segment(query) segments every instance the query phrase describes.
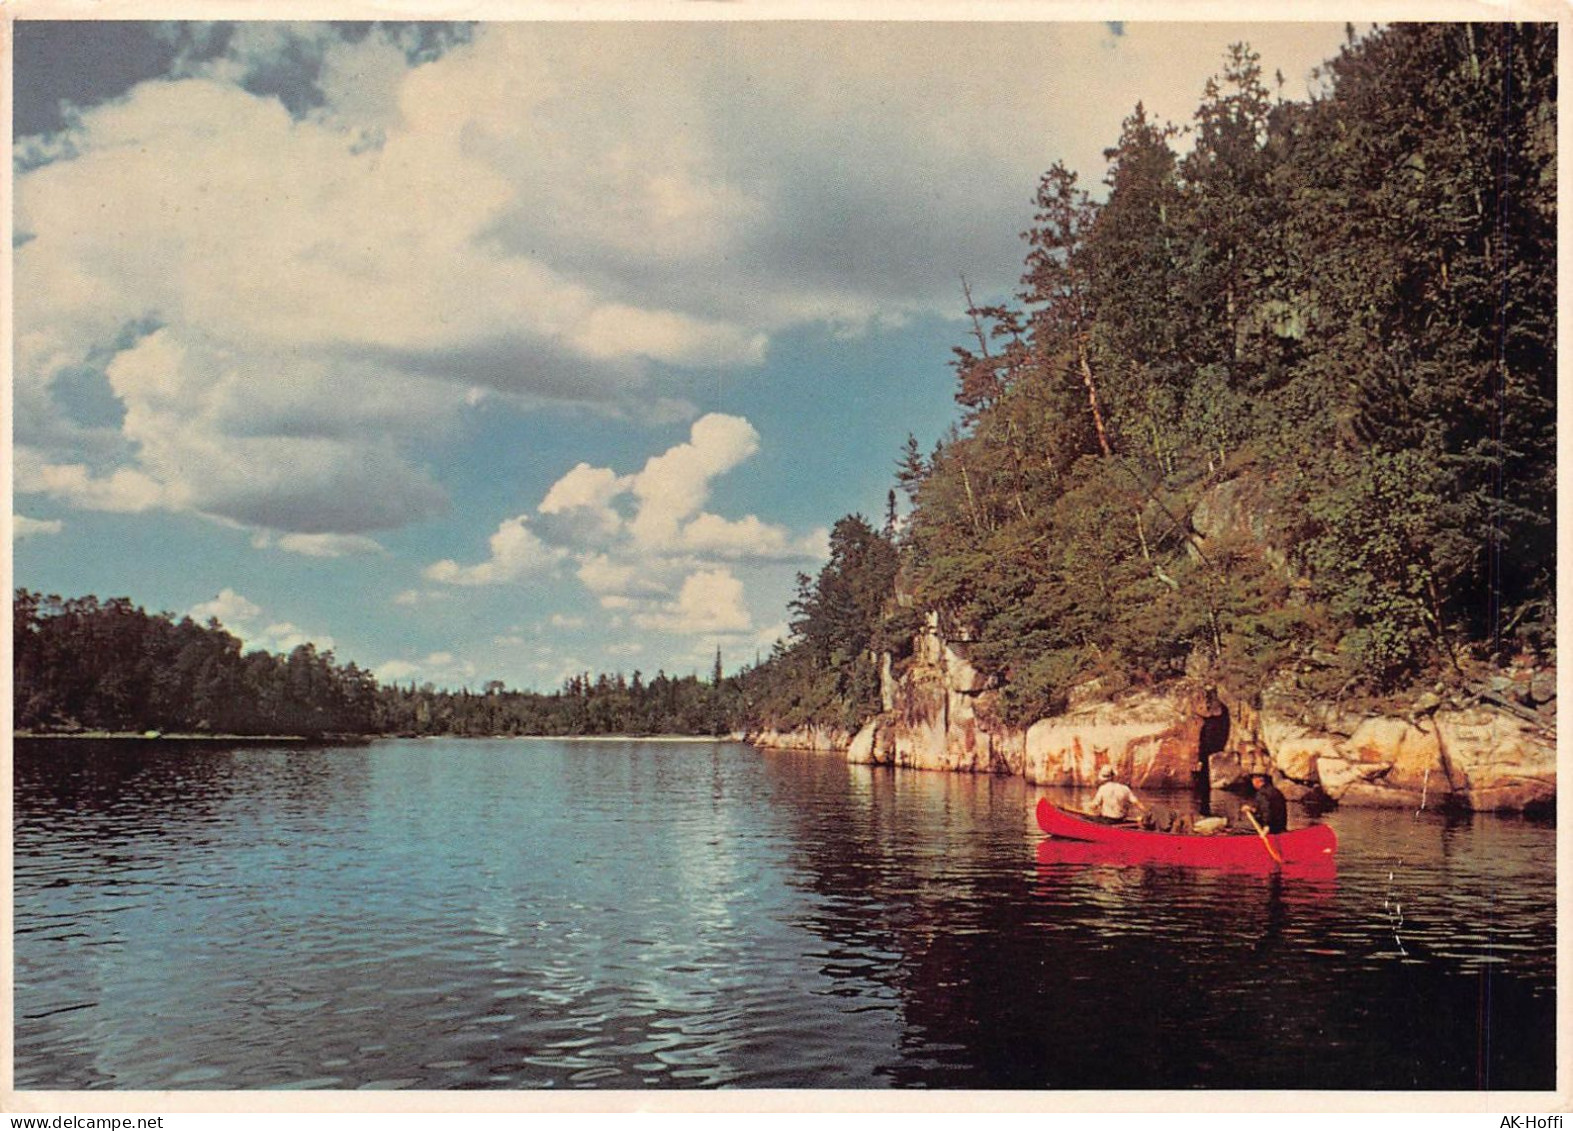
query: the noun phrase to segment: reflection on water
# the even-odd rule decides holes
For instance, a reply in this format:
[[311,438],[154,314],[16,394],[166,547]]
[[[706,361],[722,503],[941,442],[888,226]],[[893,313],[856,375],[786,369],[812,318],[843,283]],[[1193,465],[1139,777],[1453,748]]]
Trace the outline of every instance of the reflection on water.
[[1017,780],[851,767],[825,755],[759,753],[731,743],[427,741],[322,749],[51,742],[19,744],[15,763],[16,1077],[20,1088],[322,1088],[773,1087],[1542,1089],[1554,1086],[1554,829],[1520,820],[1341,811],[1326,816],[1341,838],[1336,869],[1306,875],[1185,868],[1105,858],[1042,840],[1030,812],[1039,792]]

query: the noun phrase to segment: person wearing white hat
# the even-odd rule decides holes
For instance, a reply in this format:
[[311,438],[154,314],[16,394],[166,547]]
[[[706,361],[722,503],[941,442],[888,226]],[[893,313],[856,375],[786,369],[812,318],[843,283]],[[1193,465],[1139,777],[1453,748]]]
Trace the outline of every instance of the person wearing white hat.
[[1129,820],[1133,811],[1148,812],[1147,808],[1130,788],[1118,780],[1113,765],[1105,765],[1098,773],[1100,785],[1094,796],[1089,815],[1101,820],[1111,822],[1121,822]]

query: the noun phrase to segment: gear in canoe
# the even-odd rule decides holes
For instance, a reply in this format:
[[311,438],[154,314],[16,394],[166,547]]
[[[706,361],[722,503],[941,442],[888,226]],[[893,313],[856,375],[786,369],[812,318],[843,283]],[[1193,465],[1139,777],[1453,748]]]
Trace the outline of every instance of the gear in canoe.
[[1337,849],[1337,836],[1327,825],[1317,825],[1273,835],[1187,835],[1143,830],[1132,826],[1104,824],[1071,814],[1054,806],[1046,797],[1038,801],[1036,813],[1039,827],[1052,837],[1118,849],[1120,855],[1137,855],[1144,859],[1194,866],[1263,867],[1324,864],[1332,859]]

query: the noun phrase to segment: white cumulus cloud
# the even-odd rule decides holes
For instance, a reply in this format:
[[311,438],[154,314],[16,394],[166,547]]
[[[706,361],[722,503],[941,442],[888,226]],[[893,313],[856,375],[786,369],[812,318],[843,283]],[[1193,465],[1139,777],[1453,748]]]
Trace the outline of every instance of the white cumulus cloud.
[[753,623],[745,601],[743,584],[726,569],[697,572],[684,580],[676,599],[660,606],[653,611],[636,614],[633,621],[642,628],[685,635],[747,632]]
[[273,621],[262,625],[264,608],[230,588],[224,588],[215,598],[191,607],[186,613],[195,621],[206,624],[210,619],[217,619],[221,625],[250,649],[276,653],[287,653],[304,644],[311,644],[321,653],[334,648],[334,639],[327,634],[305,630],[287,621]]
[[[364,536],[438,514],[448,496],[411,452],[493,395],[524,405],[566,403],[667,420],[684,395],[667,371],[755,367],[781,332],[810,324],[844,330],[957,308],[956,272],[994,270],[1009,289],[1037,177],[1063,156],[1095,187],[1106,147],[1139,96],[1157,116],[1186,121],[1229,41],[1248,38],[1299,97],[1307,68],[1338,49],[1343,25],[1082,24],[673,21],[643,23],[522,21],[481,24],[417,59],[409,27],[347,35],[327,24],[240,23],[225,53],[72,113],[57,135],[19,139],[14,194],[16,491],[91,510],[190,512],[284,536]],[[627,495],[621,478],[588,468],[540,513],[589,520],[602,539],[629,530],[645,547],[722,554],[746,532],[698,519],[709,481],[750,452],[750,430],[713,417],[685,449],[651,461]],[[88,372],[122,411],[114,422],[73,417],[71,383]],[[256,81],[283,67],[308,75],[316,98],[291,110]]]
[[[715,482],[757,453],[762,441],[756,429],[743,417],[712,412],[691,423],[687,438],[648,458],[638,471],[626,472],[579,462],[548,487],[533,516],[519,516],[502,523],[487,560],[467,567],[449,558],[426,567],[427,579],[454,586],[529,582],[571,559],[574,576],[603,614],[602,628],[620,632],[630,623],[639,629],[683,636],[723,636],[749,644],[755,628],[747,597],[748,582],[762,571],[823,559],[828,535],[821,528],[801,536],[752,514],[732,518],[706,510]],[[583,627],[582,618],[553,617],[552,627]]]
[[243,637],[248,645],[268,652],[279,653],[288,653],[303,645],[312,644],[320,653],[333,649],[334,641],[331,636],[306,631],[289,622],[278,622],[268,625],[254,635]]
[[95,474],[85,463],[57,464],[46,462],[44,455],[31,447],[19,445],[13,453],[16,493],[21,494],[39,494],[88,510],[124,513],[139,513],[167,506],[178,506],[179,493],[140,471],[128,468],[118,468],[107,474]]
[[463,566],[452,560],[437,561],[424,571],[428,579],[452,585],[469,586],[493,585],[526,580],[552,569],[567,556],[565,550],[546,545],[529,527],[527,515],[504,520],[490,539],[490,558],[472,566]]
[[735,559],[802,561],[822,558],[828,555],[828,532],[820,529],[800,538],[794,538],[782,527],[766,523],[751,514],[737,520],[729,520],[703,512],[682,525],[679,543],[680,548],[696,555]]
[[639,508],[628,527],[636,543],[649,549],[668,550],[678,546],[683,522],[696,516],[708,497],[711,480],[738,465],[758,450],[759,435],[744,418],[711,413],[693,424],[689,441],[651,458],[630,483]]
[[[537,507],[541,534],[526,514],[504,521],[492,537],[490,558],[468,567],[448,558],[426,567],[425,578],[450,585],[489,585],[532,580],[571,557],[577,562],[575,576],[604,609],[638,609],[649,602],[670,599],[681,578],[703,563],[804,561],[823,555],[824,531],[798,537],[751,514],[733,520],[703,510],[715,481],[757,452],[761,438],[746,418],[712,413],[693,422],[687,439],[648,459],[638,472],[626,474],[580,462],[553,483]],[[660,623],[678,623],[670,613],[663,613]]]
[[187,611],[192,620],[204,623],[211,619],[216,619],[227,628],[234,630],[251,622],[262,613],[261,607],[229,588],[225,588],[212,600],[197,604]]

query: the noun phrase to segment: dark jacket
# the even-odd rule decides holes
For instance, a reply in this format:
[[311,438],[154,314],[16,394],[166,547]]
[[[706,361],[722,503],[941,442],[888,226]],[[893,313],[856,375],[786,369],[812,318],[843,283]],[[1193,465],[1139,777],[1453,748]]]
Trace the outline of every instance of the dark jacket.
[[1277,834],[1287,830],[1287,803],[1285,797],[1269,780],[1258,790],[1250,803],[1258,821],[1270,833]]

